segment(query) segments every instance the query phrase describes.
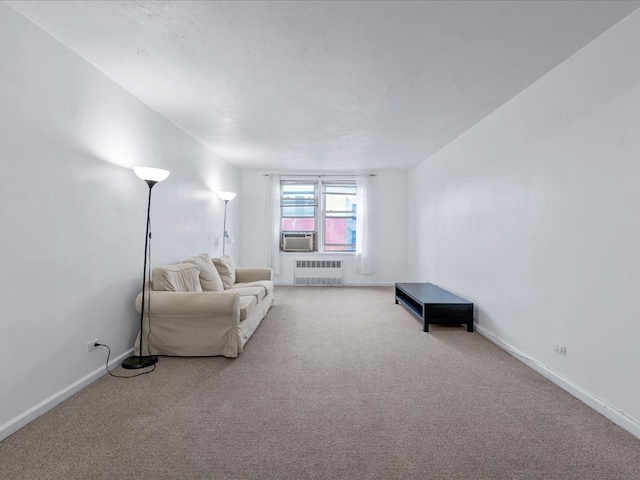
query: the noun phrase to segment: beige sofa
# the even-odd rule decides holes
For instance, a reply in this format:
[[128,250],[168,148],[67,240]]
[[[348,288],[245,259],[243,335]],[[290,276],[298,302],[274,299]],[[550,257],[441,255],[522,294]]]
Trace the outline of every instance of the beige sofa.
[[[228,255],[213,260],[205,253],[178,264],[155,268],[153,272],[151,287],[145,299],[145,316],[143,324],[143,355],[200,356],[214,356],[237,357],[274,302],[271,268],[248,268],[236,267]],[[137,311],[141,311],[142,295],[140,292],[135,303]],[[135,344],[135,354],[139,356],[139,337]]]

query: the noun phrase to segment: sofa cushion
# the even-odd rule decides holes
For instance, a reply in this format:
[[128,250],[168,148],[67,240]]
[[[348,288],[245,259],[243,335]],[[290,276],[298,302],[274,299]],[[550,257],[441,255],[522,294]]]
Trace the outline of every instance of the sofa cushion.
[[253,295],[258,302],[264,298],[266,294],[265,288],[261,286],[247,287],[239,288],[235,286],[227,290],[229,292],[234,292],[239,294],[242,296],[249,296]]
[[203,292],[199,280],[199,271],[195,264],[188,264],[178,264],[159,267],[154,268],[152,274],[152,289],[156,291],[189,292]]
[[264,288],[267,294],[272,293],[274,286],[272,281],[268,280],[262,280],[258,281],[244,283],[236,283],[233,288],[240,288],[253,287],[260,286]]
[[183,261],[183,263],[190,263],[196,265],[199,270],[200,283],[203,291],[221,292],[224,291],[224,286],[221,278],[208,253],[203,253],[199,255]]
[[213,259],[213,263],[217,270],[222,280],[225,289],[231,288],[235,283],[235,270],[236,266],[232,258],[228,255],[224,255]]
[[240,321],[245,320],[251,311],[257,304],[257,298],[253,295],[248,295],[244,296],[240,296]]

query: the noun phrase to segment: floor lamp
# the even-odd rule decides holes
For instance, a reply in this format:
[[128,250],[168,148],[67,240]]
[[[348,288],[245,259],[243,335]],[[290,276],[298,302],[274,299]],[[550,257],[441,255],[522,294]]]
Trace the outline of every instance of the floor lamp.
[[167,170],[149,167],[134,167],[134,172],[138,177],[146,182],[149,187],[145,242],[145,251],[143,271],[142,300],[140,322],[139,349],[139,355],[129,357],[123,361],[122,367],[126,369],[135,369],[144,368],[153,365],[158,361],[157,356],[148,355],[143,357],[143,324],[145,309],[145,300],[147,273],[147,262],[149,247],[149,241],[151,237],[150,228],[150,215],[151,195],[152,189],[155,184],[164,180],[169,176],[170,172]]
[[221,200],[225,202],[224,217],[224,221],[223,252],[223,256],[225,253],[225,248],[227,241],[230,237],[227,231],[226,226],[227,210],[227,206],[228,202],[236,197],[236,193],[224,191],[221,191],[216,193]]

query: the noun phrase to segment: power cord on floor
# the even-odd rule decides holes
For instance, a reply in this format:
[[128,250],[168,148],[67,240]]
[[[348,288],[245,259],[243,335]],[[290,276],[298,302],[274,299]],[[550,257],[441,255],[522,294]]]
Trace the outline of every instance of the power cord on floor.
[[105,347],[108,351],[108,353],[105,366],[108,374],[113,377],[118,378],[133,378],[142,375],[151,373],[156,369],[156,364],[154,364],[152,369],[147,371],[128,376],[116,375],[109,371],[109,361],[111,353],[110,347],[108,345],[95,342],[97,343],[93,344],[97,347]]

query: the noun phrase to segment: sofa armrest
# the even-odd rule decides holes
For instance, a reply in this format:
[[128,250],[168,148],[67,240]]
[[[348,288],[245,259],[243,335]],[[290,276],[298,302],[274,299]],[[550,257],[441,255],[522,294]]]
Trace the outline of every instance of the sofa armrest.
[[267,267],[237,267],[235,271],[236,275],[236,283],[248,283],[256,281],[267,280],[272,280],[272,269]]
[[[151,302],[147,304],[151,315],[190,316],[196,316],[200,317],[207,316],[237,316],[239,319],[239,302],[240,298],[239,294],[231,292],[179,292],[151,291],[149,296],[145,297],[145,304],[148,298]],[[136,297],[135,306],[137,311],[141,313],[142,293]]]

